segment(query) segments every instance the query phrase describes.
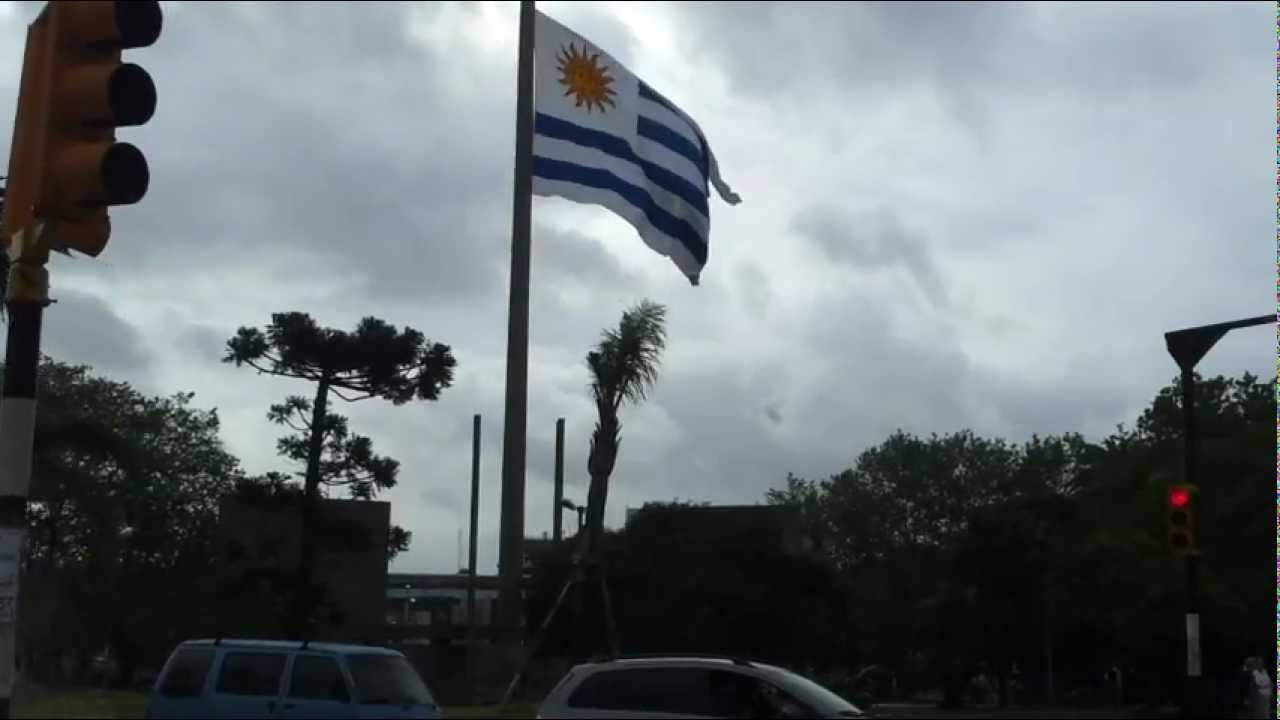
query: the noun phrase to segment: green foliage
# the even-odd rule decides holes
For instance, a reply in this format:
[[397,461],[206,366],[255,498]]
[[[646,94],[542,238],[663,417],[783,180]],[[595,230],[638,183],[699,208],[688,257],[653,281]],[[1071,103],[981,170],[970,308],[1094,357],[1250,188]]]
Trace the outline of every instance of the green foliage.
[[[1031,695],[1043,695],[1046,679],[1045,652],[1053,647],[1057,688],[1090,683],[1115,662],[1126,668],[1131,687],[1147,687],[1152,700],[1161,700],[1159,685],[1177,676],[1182,572],[1165,545],[1162,508],[1168,486],[1181,477],[1183,452],[1182,398],[1177,382],[1161,391],[1130,430],[1123,427],[1096,444],[1073,434],[1033,438],[1020,446],[963,433],[920,438],[900,432],[861,454],[852,468],[817,482],[788,475],[785,486],[767,493],[769,502],[799,507],[815,546],[857,592],[846,596],[845,616],[865,659],[894,669],[903,688],[943,686],[948,701],[957,702],[968,678],[981,669],[1007,683],[1014,664],[1021,669]],[[1230,669],[1245,654],[1256,653],[1274,628],[1271,524],[1274,388],[1248,375],[1238,379],[1216,378],[1198,381],[1196,398],[1201,496],[1197,527],[1201,550],[1205,657],[1215,670]]]
[[[372,499],[379,490],[387,489],[395,485],[399,469],[399,461],[374,454],[371,440],[366,436],[350,434],[346,417],[326,412],[320,430],[322,449],[319,466],[320,483],[327,487],[346,487],[352,499]],[[276,451],[282,456],[306,466],[313,429],[311,425],[312,403],[306,399],[298,396],[290,396],[285,403],[272,405],[268,414],[269,421],[294,429],[295,434],[279,438]],[[304,472],[297,475],[305,479]]]
[[[604,518],[611,475],[614,469],[621,441],[621,425],[617,414],[624,403],[641,403],[658,377],[662,353],[666,345],[666,307],[648,300],[644,300],[623,313],[618,326],[604,331],[598,345],[586,355],[586,363],[591,375],[591,393],[597,412],[597,420],[590,442],[588,465],[590,480],[587,499],[585,544],[582,553],[587,565],[586,586],[602,588],[607,570],[603,565]],[[618,643],[615,630],[606,622],[607,610],[602,602],[591,601],[587,606],[589,611],[587,624],[593,628],[608,627],[608,647],[616,650]],[[584,654],[598,634],[593,629],[579,631]],[[598,594],[590,594],[591,598],[604,599]]]
[[185,626],[188,610],[203,606],[198,581],[207,570],[216,527],[218,503],[241,476],[237,460],[221,446],[217,413],[193,408],[189,392],[165,398],[146,397],[127,384],[93,376],[88,368],[46,360],[42,363],[34,450],[21,629],[23,652],[36,672],[52,672],[57,660],[70,653],[85,660],[108,645],[126,675],[139,663],[162,657]]
[[844,588],[826,562],[791,540],[802,533],[800,513],[783,506],[717,508],[655,503],[644,506],[628,523],[622,550],[610,563],[619,587],[619,624],[628,652],[688,651],[723,652],[790,664],[823,664],[851,650],[832,626],[843,599]]
[[624,312],[617,328],[606,329],[595,349],[588,353],[586,361],[591,374],[591,392],[597,411],[597,421],[590,443],[588,466],[591,482],[588,495],[587,526],[592,536],[598,539],[602,532],[609,477],[613,471],[621,441],[621,425],[617,414],[623,404],[642,402],[657,379],[662,353],[666,345],[666,307],[648,300],[643,301]]
[[228,343],[224,362],[250,366],[263,373],[318,382],[324,378],[340,398],[350,401],[379,396],[398,405],[414,399],[435,400],[451,383],[456,362],[448,345],[429,343],[419,331],[407,327],[401,330],[377,318],[365,317],[353,332],[320,327],[306,312],[273,313],[272,322],[264,329],[241,327]]
[[[374,454],[370,438],[349,433],[346,418],[327,410],[331,395],[349,403],[377,397],[401,405],[415,399],[434,400],[452,383],[455,360],[448,345],[428,342],[420,331],[407,327],[401,330],[375,317],[365,317],[352,332],[320,327],[306,312],[275,313],[266,329],[241,327],[228,342],[223,362],[249,366],[261,373],[315,382],[315,400],[292,395],[269,409],[268,418],[297,432],[279,440],[278,453],[303,465],[302,559],[294,599],[290,634],[298,635],[317,605],[310,588],[318,530],[313,509],[323,486],[345,486],[354,499],[372,499],[378,491],[395,485],[399,462]],[[395,527],[386,540],[389,558],[406,549],[412,534]]]

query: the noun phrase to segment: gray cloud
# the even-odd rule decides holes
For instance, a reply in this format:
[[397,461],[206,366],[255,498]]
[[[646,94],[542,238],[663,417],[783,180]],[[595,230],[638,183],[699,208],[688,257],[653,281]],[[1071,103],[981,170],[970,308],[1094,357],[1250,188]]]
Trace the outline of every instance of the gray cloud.
[[848,215],[839,209],[823,207],[807,210],[795,218],[795,229],[816,243],[831,261],[846,264],[855,269],[878,270],[899,267],[905,269],[936,309],[945,310],[948,303],[946,290],[925,239],[920,235],[905,228],[898,214],[886,208]]
[[[712,261],[696,289],[603,210],[538,198],[532,264],[526,525],[531,535],[550,529],[554,418],[567,418],[566,481],[570,497],[585,499],[587,445],[594,420],[583,356],[626,307],[646,296],[669,305],[670,346],[651,402],[623,410],[624,436],[607,519],[621,523],[624,509],[656,498],[755,503],[789,471],[817,477],[838,471],[898,427],[921,433],[969,429],[1010,438],[1075,429],[1096,436],[1132,417],[1175,372],[1160,335],[1168,329],[1259,314],[1272,307],[1272,142],[1270,7],[1261,4],[691,3],[649,8],[550,2],[539,5],[695,110],[744,203],[728,212],[716,206]],[[156,77],[160,105],[154,121],[120,133],[147,153],[154,174],[150,194],[138,206],[113,209],[113,243],[93,261],[55,258],[46,348],[157,393],[194,390],[200,405],[219,408],[224,437],[250,470],[291,469],[274,455],[276,429],[264,420],[268,404],[311,388],[220,364],[224,341],[241,325],[262,325],[273,312],[297,309],[344,329],[370,313],[454,346],[458,381],[435,403],[344,405],[353,428],[403,464],[400,485],[387,493],[395,520],[416,534],[398,569],[452,571],[457,529],[467,521],[472,413],[483,414],[480,566],[495,567],[502,450],[513,137],[514,3],[173,3],[159,45],[128,54]],[[1259,329],[1231,334],[1205,361],[1206,373],[1269,372],[1274,339]],[[0,8],[0,47],[16,47],[39,2]],[[17,55],[0,56],[0,98],[17,93]]]
[[43,327],[42,351],[60,361],[89,365],[99,372],[116,376],[124,375],[131,379],[145,374],[149,359],[144,339],[133,325],[113,312],[111,305],[101,298],[72,291],[53,288],[50,295],[57,301],[45,312]]

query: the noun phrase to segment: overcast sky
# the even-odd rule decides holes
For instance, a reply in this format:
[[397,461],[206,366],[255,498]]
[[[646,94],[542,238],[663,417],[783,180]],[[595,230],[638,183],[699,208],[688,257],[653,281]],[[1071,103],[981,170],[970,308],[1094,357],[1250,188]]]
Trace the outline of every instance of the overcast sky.
[[[1274,9],[1271,3],[1052,4],[543,2],[538,7],[603,48],[699,120],[742,204],[732,208],[713,198],[710,259],[697,288],[608,211],[540,197],[534,203],[526,529],[533,536],[550,530],[555,418],[567,418],[566,495],[585,501],[587,444],[593,420],[583,355],[625,307],[647,297],[669,305],[670,346],[651,402],[623,411],[624,440],[610,495],[609,522],[649,499],[755,503],[790,472],[817,478],[839,471],[897,427],[920,433],[972,430],[1013,440],[1074,430],[1095,438],[1132,419],[1177,372],[1162,343],[1165,330],[1266,314],[1274,307]],[[189,390],[222,415],[224,439],[251,472],[293,469],[276,457],[267,405],[313,388],[220,364],[224,343],[240,325],[263,325],[274,311],[300,310],[339,328],[372,314],[452,345],[459,364],[456,382],[438,402],[401,406],[370,400],[349,409],[352,427],[402,463],[400,485],[388,493],[394,520],[414,532],[413,547],[392,566],[399,571],[453,572],[468,509],[471,414],[484,415],[480,569],[496,570],[513,148],[517,5],[513,3],[169,3],[158,45],[127,54],[155,77],[160,105],[150,124],[120,133],[150,159],[153,183],[141,205],[113,210],[114,238],[98,260],[54,258],[45,350],[160,395]],[[1277,345],[1273,331],[1259,327],[1229,334],[1201,366],[1207,374],[1270,373]],[[15,98],[25,28],[40,3],[0,3],[0,98]],[[9,137],[12,113],[0,102],[0,136]]]

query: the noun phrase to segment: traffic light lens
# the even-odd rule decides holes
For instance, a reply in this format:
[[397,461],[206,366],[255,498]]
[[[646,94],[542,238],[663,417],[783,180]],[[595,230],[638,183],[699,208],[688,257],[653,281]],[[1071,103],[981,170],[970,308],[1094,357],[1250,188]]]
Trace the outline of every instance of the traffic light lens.
[[1189,546],[1189,539],[1185,534],[1177,533],[1171,536],[1170,541],[1173,546],[1178,549],[1183,549]]
[[151,77],[146,71],[136,64],[126,63],[115,69],[109,80],[109,107],[114,124],[122,126],[135,126],[144,124],[153,116],[156,104],[156,89]]
[[1186,526],[1188,518],[1187,513],[1180,511],[1175,511],[1170,514],[1170,522],[1177,526]]
[[144,196],[149,185],[149,169],[144,156],[136,147],[128,143],[115,143],[104,153],[100,168],[103,185],[107,194],[107,205],[119,205],[136,203]]
[[162,12],[158,1],[131,0],[127,2],[121,1],[115,2],[115,20],[120,39],[120,46],[124,48],[134,48],[150,46],[158,39],[162,26]]
[[1187,506],[1190,501],[1190,492],[1184,488],[1175,488],[1170,491],[1169,500],[1171,506],[1177,508],[1182,508]]

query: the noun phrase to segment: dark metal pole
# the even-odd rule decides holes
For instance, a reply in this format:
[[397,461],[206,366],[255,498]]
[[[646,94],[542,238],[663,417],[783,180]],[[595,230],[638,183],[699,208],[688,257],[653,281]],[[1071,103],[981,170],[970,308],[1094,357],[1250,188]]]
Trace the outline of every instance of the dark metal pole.
[[0,402],[0,580],[4,580],[4,591],[0,596],[0,718],[11,717],[11,700],[16,678],[17,611],[22,547],[26,532],[26,516],[31,476],[36,409],[42,314],[47,301],[47,272],[43,265],[15,262],[10,265],[7,302],[9,314],[3,383],[3,396]]
[[[1240,320],[1181,329],[1165,333],[1167,349],[1181,370],[1181,385],[1184,415],[1184,483],[1197,485],[1197,444],[1195,413],[1195,367],[1214,345],[1231,330],[1276,323],[1276,315],[1264,315]],[[1185,681],[1182,711],[1185,717],[1208,717],[1201,651],[1199,565],[1200,559],[1193,548],[1185,557],[1186,592],[1184,621]]]
[[522,0],[520,8],[517,81],[516,128],[512,239],[503,448],[499,561],[500,575],[499,605],[501,618],[500,626],[513,641],[519,639],[522,622],[523,541],[525,500],[526,434],[531,231],[534,1]]
[[476,660],[475,656],[476,640],[476,595],[477,549],[480,475],[481,415],[476,413],[473,417],[473,431],[470,518],[468,560],[467,603],[468,632],[466,656],[468,688],[474,701]]
[[[1206,709],[1204,704],[1200,628],[1199,559],[1194,550],[1184,557],[1186,591],[1185,604],[1185,691],[1187,695],[1183,703],[1184,713],[1190,717],[1202,717]],[[1195,408],[1195,381],[1193,368],[1185,368],[1181,374],[1181,385],[1184,415],[1184,483],[1196,485],[1197,457],[1197,446]]]
[[563,538],[562,528],[563,514],[562,502],[563,498],[565,419],[560,417],[556,422],[555,448],[554,485],[553,516],[553,541],[558,544]]

